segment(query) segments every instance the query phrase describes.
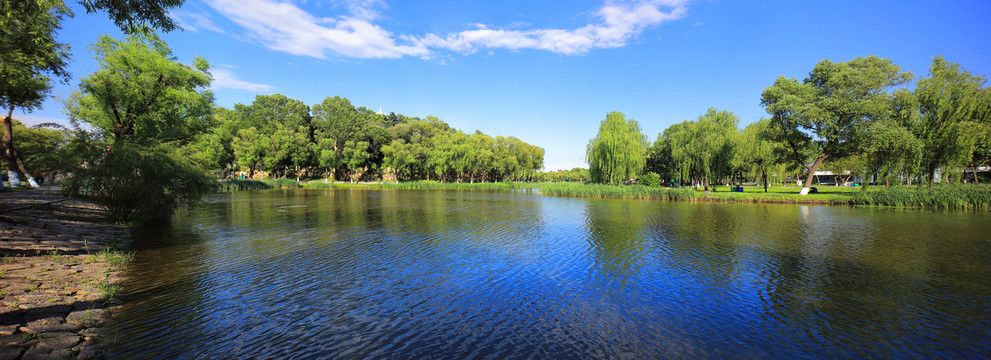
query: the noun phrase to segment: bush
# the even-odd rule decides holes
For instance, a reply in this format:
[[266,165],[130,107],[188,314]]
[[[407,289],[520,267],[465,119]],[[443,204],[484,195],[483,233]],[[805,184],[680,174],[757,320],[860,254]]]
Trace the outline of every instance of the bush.
[[660,176],[653,172],[648,172],[639,178],[639,184],[644,186],[651,187],[659,187],[661,184]]
[[86,196],[106,206],[110,216],[115,221],[126,222],[168,218],[178,206],[196,202],[203,195],[215,189],[215,180],[208,176],[205,171],[190,163],[173,155],[166,146],[154,146],[125,145],[113,148],[101,154],[90,156],[86,164],[65,180],[61,190],[69,196]]

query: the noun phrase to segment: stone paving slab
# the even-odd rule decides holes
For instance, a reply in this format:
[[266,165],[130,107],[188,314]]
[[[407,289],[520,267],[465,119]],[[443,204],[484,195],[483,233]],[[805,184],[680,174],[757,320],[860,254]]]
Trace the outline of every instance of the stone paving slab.
[[106,221],[103,210],[94,203],[83,200],[66,199],[53,190],[0,191],[0,359],[98,359],[102,356],[99,345],[99,331],[107,325],[114,309],[105,304],[120,304],[116,299],[105,299],[99,285],[119,282],[120,274],[100,255],[100,251],[108,247],[123,245],[128,236],[126,227]]

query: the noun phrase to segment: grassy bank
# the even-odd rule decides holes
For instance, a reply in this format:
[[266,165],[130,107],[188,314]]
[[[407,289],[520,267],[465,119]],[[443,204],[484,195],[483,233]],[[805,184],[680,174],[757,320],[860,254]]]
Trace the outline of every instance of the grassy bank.
[[533,183],[455,183],[424,181],[413,181],[411,182],[381,182],[359,183],[330,183],[316,182],[306,183],[302,185],[305,188],[321,189],[344,188],[383,189],[466,189],[489,190],[508,190],[526,188],[533,188],[540,187],[541,184]]
[[702,201],[721,201],[767,203],[857,205],[885,206],[915,208],[979,210],[991,210],[991,185],[955,184],[944,184],[931,187],[921,186],[894,186],[889,188],[875,187],[864,189],[856,187],[817,186],[818,193],[800,196],[801,187],[772,187],[766,194],[762,187],[743,187],[744,192],[731,192],[728,186],[717,187],[715,191],[706,192],[688,188],[652,188],[641,186],[624,186],[571,183],[555,183],[541,186],[542,193],[550,195],[573,197],[602,198],[647,199]]
[[217,185],[217,190],[221,192],[241,191],[250,190],[261,190],[286,187],[293,188],[301,187],[300,183],[291,179],[280,178],[276,179],[228,179],[220,180]]
[[831,204],[850,204],[850,195],[860,188],[828,187],[818,187],[819,193],[803,196],[799,195],[801,188],[795,187],[783,187],[771,188],[766,194],[762,187],[743,187],[744,192],[732,192],[729,186],[716,187],[716,191],[707,192],[690,188],[660,188],[635,185],[629,186],[571,183],[556,183],[541,187],[542,193],[550,195],[574,197],[641,199],[680,200],[695,201],[726,201],[751,202],[796,203]]
[[540,186],[541,193],[549,195],[572,197],[601,198],[644,199],[687,200],[695,199],[698,195],[692,189],[681,189],[649,187],[640,185],[626,186],[621,186],[597,184],[569,183],[551,183]]
[[341,189],[441,189],[508,190],[528,188],[539,188],[543,194],[556,196],[592,198],[645,199],[695,201],[714,201],[768,203],[860,205],[945,209],[991,210],[991,185],[955,184],[942,184],[931,187],[915,186],[872,187],[865,189],[858,187],[816,186],[818,193],[803,196],[799,194],[801,187],[771,187],[766,194],[761,186],[743,186],[743,192],[732,192],[730,186],[719,186],[708,192],[690,188],[661,188],[636,185],[624,186],[562,182],[556,183],[451,183],[431,181],[347,183],[326,183],[319,181],[300,183],[290,179],[228,180],[218,182],[218,190],[224,191],[260,190],[278,188]]

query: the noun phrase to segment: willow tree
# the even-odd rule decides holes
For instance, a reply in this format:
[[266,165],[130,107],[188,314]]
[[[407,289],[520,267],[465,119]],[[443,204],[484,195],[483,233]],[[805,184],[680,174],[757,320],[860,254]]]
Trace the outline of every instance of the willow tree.
[[706,190],[711,188],[710,181],[730,174],[739,136],[737,125],[739,119],[734,113],[710,108],[695,121],[687,121],[673,125],[666,130],[662,136],[668,141],[671,150],[671,160],[683,179],[689,179],[702,183]]
[[592,181],[596,182],[618,184],[625,180],[638,177],[645,165],[648,145],[647,137],[642,134],[640,124],[635,120],[626,118],[622,113],[614,111],[607,114],[606,119],[602,121],[597,136],[589,141],[587,148],[586,160],[589,165]]
[[930,76],[919,81],[915,93],[919,103],[920,120],[912,128],[912,132],[923,142],[922,157],[921,161],[926,181],[931,183],[934,179],[937,169],[964,165],[970,160],[975,148],[979,146],[975,130],[987,124],[991,102],[988,90],[982,87],[986,80],[984,77],[973,75],[956,63],[949,62],[940,56],[933,59],[930,69]]
[[794,158],[808,170],[801,194],[807,196],[815,172],[827,158],[840,158],[860,153],[859,136],[870,123],[889,117],[894,108],[895,96],[887,91],[911,80],[911,73],[901,72],[899,67],[887,59],[871,56],[837,63],[827,60],[819,61],[804,82],[779,76],[773,85],[763,91],[762,102],[775,125],[781,128],[783,139],[790,147]]
[[759,121],[751,124],[744,128],[739,150],[737,154],[737,161],[745,166],[758,177],[763,186],[766,194],[769,186],[769,179],[772,169],[778,168],[786,149],[784,144],[776,139],[775,128],[768,119],[763,118]]

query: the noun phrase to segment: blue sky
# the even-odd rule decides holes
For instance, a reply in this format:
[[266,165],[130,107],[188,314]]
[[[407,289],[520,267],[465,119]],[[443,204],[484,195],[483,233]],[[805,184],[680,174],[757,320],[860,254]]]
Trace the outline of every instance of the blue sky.
[[[639,122],[652,143],[668,125],[696,117],[710,107],[733,111],[741,117],[741,127],[767,115],[759,103],[761,91],[781,75],[803,79],[819,60],[845,61],[859,56],[876,55],[890,59],[917,77],[925,77],[932,57],[940,54],[979,75],[991,75],[991,1],[689,1],[685,0],[459,1],[317,0],[189,0],[173,14],[186,30],[163,35],[180,61],[187,62],[200,55],[211,63],[218,106],[232,107],[235,103],[250,103],[257,94],[280,93],[312,105],[331,95],[346,96],[357,106],[421,117],[433,115],[466,132],[480,130],[491,135],[513,136],[546,149],[545,170],[584,167],[585,146],[609,111],[620,111]],[[57,86],[53,95],[63,98],[98,65],[87,48],[101,34],[121,35],[103,14],[87,14],[71,0],[77,15],[65,23],[59,39],[72,45],[71,84]],[[30,115],[14,114],[29,123],[64,118],[61,103],[54,99]]]

